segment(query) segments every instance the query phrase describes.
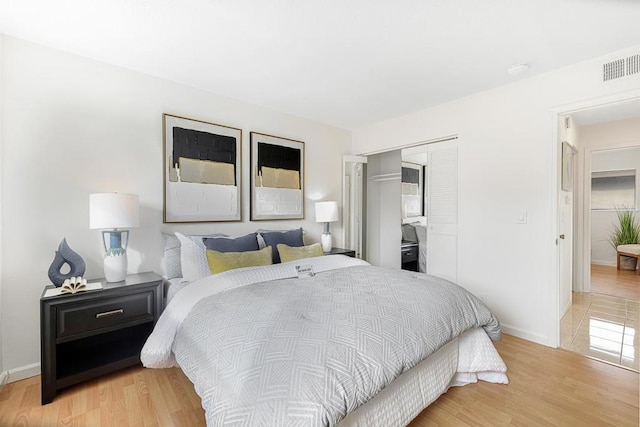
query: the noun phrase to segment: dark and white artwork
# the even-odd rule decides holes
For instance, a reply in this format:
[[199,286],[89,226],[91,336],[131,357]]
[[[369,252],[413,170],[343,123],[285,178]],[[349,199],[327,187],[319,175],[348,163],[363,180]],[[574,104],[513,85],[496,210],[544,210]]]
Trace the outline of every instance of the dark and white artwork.
[[164,132],[164,222],[241,221],[241,129],[165,114],[163,118]]
[[304,142],[251,132],[251,220],[294,219],[304,219]]

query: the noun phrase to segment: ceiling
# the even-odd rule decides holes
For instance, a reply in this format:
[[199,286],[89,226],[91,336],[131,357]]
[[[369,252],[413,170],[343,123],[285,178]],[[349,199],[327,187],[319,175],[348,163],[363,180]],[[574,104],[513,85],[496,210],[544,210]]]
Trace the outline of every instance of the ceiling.
[[[271,0],[0,0],[0,31],[6,34],[195,87],[228,97],[348,129],[402,115],[624,48],[640,45],[640,1],[634,0],[362,0]],[[519,77],[506,74],[506,67],[519,62],[530,63],[530,69]]]

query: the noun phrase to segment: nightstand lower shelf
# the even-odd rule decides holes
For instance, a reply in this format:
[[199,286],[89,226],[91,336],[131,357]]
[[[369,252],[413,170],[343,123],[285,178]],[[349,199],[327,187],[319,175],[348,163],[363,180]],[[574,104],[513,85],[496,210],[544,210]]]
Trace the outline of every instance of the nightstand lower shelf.
[[71,384],[101,375],[93,371],[102,371],[107,365],[118,364],[128,361],[129,365],[138,363],[140,352],[146,340],[153,328],[153,321],[133,327],[114,331],[60,344],[57,348],[57,364],[56,369],[58,377],[57,384]]
[[42,296],[40,301],[41,319],[41,398],[43,405],[52,401],[58,390],[121,369],[140,363],[140,352],[162,311],[163,279],[155,273],[141,273],[127,276],[125,281],[114,283],[102,282],[102,289],[75,294],[48,297]]

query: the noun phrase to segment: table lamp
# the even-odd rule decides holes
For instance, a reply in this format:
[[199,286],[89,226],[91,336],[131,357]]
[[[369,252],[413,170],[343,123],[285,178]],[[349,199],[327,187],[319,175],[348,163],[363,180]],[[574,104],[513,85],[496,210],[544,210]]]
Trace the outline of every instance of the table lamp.
[[[102,229],[102,240],[105,251],[104,264],[104,272],[107,282],[116,282],[123,281],[127,275],[128,262],[126,253],[129,237],[129,231],[124,229],[139,227],[139,204],[137,195],[116,193],[96,193],[90,195],[90,229]],[[123,235],[125,238],[123,247]]]
[[321,237],[323,251],[326,253],[330,252],[332,247],[332,236],[331,238],[329,223],[334,222],[339,220],[338,211],[338,204],[334,201],[327,201],[325,202],[317,202],[315,205],[316,222],[324,222],[324,231]]

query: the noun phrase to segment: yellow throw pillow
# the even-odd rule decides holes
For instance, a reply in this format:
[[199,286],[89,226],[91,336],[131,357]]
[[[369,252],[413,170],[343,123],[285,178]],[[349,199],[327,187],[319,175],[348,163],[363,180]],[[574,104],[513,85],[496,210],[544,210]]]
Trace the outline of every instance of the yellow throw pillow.
[[293,247],[283,244],[277,244],[277,248],[280,255],[281,262],[286,262],[305,258],[316,257],[324,255],[321,244],[320,243],[316,243],[308,246]]
[[207,259],[211,273],[215,274],[234,269],[248,267],[270,265],[272,264],[272,248],[269,246],[261,250],[240,252],[220,252],[212,250],[207,250],[206,253]]

